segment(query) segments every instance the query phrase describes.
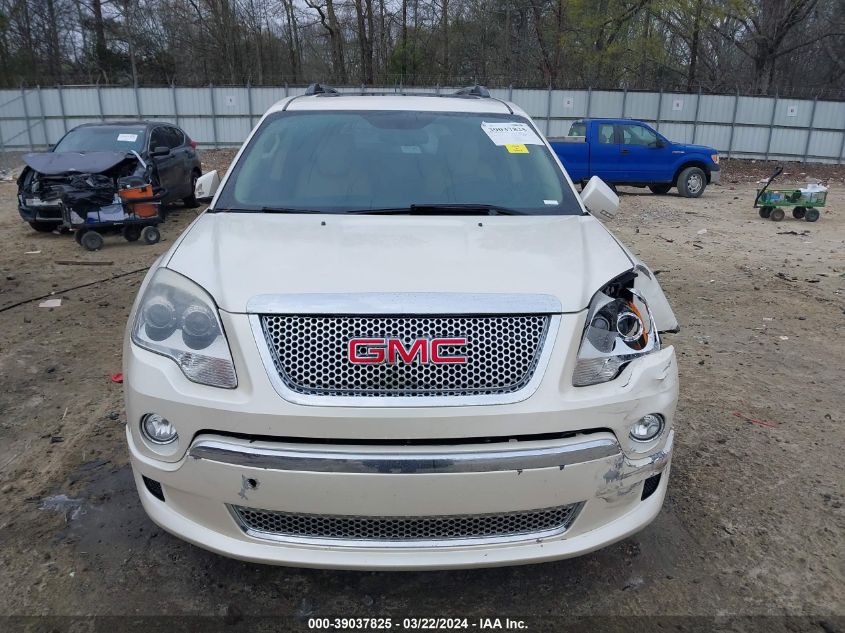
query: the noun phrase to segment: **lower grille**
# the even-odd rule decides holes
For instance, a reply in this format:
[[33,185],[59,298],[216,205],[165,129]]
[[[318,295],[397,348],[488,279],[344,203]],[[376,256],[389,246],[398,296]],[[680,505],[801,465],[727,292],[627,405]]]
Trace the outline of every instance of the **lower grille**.
[[581,503],[563,506],[498,514],[379,517],[297,514],[235,506],[230,506],[233,514],[244,529],[255,536],[281,540],[290,539],[333,539],[349,541],[364,541],[367,545],[413,543],[429,541],[457,541],[469,539],[495,540],[530,536],[535,538],[564,532],[573,522]]

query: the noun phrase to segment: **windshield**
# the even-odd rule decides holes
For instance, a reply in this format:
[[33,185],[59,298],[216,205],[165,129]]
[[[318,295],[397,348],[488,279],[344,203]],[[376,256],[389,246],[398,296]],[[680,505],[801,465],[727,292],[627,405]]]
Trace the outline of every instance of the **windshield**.
[[145,127],[131,126],[108,126],[82,127],[72,130],[61,139],[53,151],[58,152],[114,151],[127,151],[134,150],[138,152],[143,151],[145,136]]
[[572,190],[545,145],[526,119],[512,115],[457,113],[386,111],[281,112],[266,118],[240,158],[215,204],[216,211],[304,211],[334,213],[440,207],[446,211],[477,206],[531,214],[579,214],[583,212]]

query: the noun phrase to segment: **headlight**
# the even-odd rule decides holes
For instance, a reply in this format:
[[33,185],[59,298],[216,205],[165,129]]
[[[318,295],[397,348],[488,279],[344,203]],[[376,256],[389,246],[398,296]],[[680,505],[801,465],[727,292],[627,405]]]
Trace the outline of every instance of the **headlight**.
[[645,300],[633,288],[634,273],[627,273],[608,284],[592,298],[573,376],[573,386],[586,386],[614,380],[629,362],[636,358],[660,349],[659,336]]
[[718,164],[719,164],[719,154],[715,154],[710,156],[713,163]]
[[154,274],[138,306],[132,330],[131,339],[136,345],[174,360],[189,380],[202,384],[226,388],[235,388],[237,383],[232,357],[215,304],[209,295],[199,286],[185,277],[166,268],[159,268]]

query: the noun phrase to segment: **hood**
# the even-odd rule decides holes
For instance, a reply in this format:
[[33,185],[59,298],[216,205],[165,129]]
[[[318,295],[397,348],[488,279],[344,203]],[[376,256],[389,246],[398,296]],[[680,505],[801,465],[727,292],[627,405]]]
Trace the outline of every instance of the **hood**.
[[231,312],[244,313],[249,299],[258,295],[305,293],[513,293],[555,295],[566,313],[585,309],[594,293],[606,282],[632,267],[631,260],[604,227],[591,216],[473,217],[294,215],[203,213],[183,237],[166,266],[197,282],[212,295],[221,309]]
[[716,149],[711,147],[700,145],[678,143],[673,144],[676,148],[684,150],[685,152],[703,154],[708,156],[720,153]]
[[69,173],[102,173],[112,168],[128,158],[135,158],[123,151],[93,151],[89,152],[55,152],[27,153],[21,158],[29,167],[38,172],[45,175],[59,175]]

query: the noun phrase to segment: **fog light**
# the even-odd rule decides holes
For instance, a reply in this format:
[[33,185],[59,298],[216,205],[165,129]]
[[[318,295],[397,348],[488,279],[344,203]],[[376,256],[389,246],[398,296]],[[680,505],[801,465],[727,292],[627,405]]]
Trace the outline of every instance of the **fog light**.
[[631,426],[630,435],[632,439],[643,442],[652,440],[662,432],[664,425],[664,419],[662,415],[656,413],[652,413],[644,416]]
[[152,413],[142,417],[141,422],[141,430],[145,437],[152,442],[158,444],[167,444],[171,443],[177,439],[178,434],[174,426],[165,418],[158,414]]

